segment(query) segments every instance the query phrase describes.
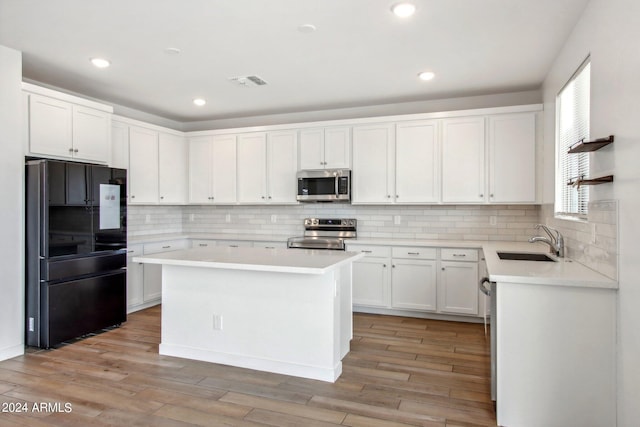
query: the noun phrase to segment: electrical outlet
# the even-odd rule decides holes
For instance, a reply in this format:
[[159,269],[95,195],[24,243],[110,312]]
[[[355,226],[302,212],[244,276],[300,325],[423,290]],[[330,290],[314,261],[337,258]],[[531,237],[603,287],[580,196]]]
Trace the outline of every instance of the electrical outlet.
[[489,219],[490,225],[494,226],[497,225],[497,216],[490,216]]
[[232,222],[231,221],[231,216],[228,212],[225,217],[225,221],[228,223]]
[[195,219],[195,214],[193,213],[191,213],[189,217],[190,222],[193,222]]
[[394,225],[400,225],[401,223],[401,216],[399,215],[395,215],[394,218]]
[[271,217],[271,223],[276,223],[277,221],[277,216],[276,214],[272,214]]
[[146,214],[145,219],[145,223],[147,224],[151,223],[151,216],[150,214]]
[[213,330],[222,330],[222,316],[217,314],[213,314]]

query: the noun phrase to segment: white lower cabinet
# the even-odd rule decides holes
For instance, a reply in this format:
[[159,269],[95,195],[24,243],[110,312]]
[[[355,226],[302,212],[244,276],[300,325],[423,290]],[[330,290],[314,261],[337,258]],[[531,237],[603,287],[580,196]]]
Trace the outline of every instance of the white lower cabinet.
[[417,315],[417,312],[451,315],[478,316],[478,249],[458,249],[426,247],[362,245],[347,243],[347,251],[362,252],[367,256],[353,263],[353,303],[357,311],[367,311],[367,306],[379,313]]
[[478,315],[478,251],[470,249],[441,249],[440,274],[438,282],[438,311],[444,313],[474,315]]
[[136,311],[135,307],[139,306],[144,303],[143,296],[144,265],[136,262],[131,261],[134,257],[143,255],[143,245],[139,244],[135,245],[130,245],[127,249],[127,305],[128,311]]
[[133,262],[132,258],[138,256],[166,252],[189,248],[189,243],[187,239],[175,240],[133,245],[129,245],[128,249],[127,270],[127,311],[130,312],[136,311],[156,305],[161,302],[162,286],[162,268],[160,265],[144,264]]
[[391,303],[392,308],[428,311],[435,311],[437,307],[436,290],[436,274],[437,262],[433,260],[407,259],[394,259],[392,260]]
[[352,296],[353,304],[358,306],[381,307],[388,307],[390,303],[391,257],[391,248],[387,247],[379,246],[347,245],[346,250],[365,253],[365,257],[353,263]]
[[437,267],[437,249],[425,247],[410,247],[400,246],[392,248],[391,307],[393,308],[426,311],[435,311],[437,307],[436,289]]

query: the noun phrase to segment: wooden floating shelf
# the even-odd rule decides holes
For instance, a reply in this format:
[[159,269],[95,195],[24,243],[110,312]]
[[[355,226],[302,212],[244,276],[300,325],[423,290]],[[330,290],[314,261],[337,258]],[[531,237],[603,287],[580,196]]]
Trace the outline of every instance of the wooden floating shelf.
[[609,183],[614,181],[614,176],[612,175],[605,176],[596,178],[573,178],[568,181],[566,185],[575,185],[579,186],[584,185],[597,185],[605,183]]
[[610,135],[609,137],[596,139],[597,140],[587,141],[581,140],[571,146],[568,151],[569,154],[575,153],[588,152],[595,151],[614,142],[614,135]]

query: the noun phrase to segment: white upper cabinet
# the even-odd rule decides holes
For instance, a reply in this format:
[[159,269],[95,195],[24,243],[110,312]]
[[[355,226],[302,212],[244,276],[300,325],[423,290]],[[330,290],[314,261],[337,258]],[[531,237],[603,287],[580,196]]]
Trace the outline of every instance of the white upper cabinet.
[[420,121],[403,122],[396,125],[395,156],[395,203],[435,203],[439,201],[439,185],[440,181],[438,120]]
[[111,149],[110,144],[111,115],[105,112],[85,107],[73,105],[73,112],[72,126],[73,158],[91,161],[108,163]]
[[129,184],[130,204],[185,204],[187,197],[187,145],[181,135],[135,126],[128,126],[128,132]]
[[489,203],[536,203],[536,173],[535,169],[536,151],[536,113],[529,112],[523,113],[489,116]]
[[28,150],[29,154],[55,158],[77,160],[108,164],[110,155],[111,107],[104,106],[104,110],[78,105],[62,100],[29,92],[28,97]]
[[352,202],[357,203],[386,204],[393,203],[395,199],[394,176],[394,130],[392,124],[379,124],[381,125],[358,126],[353,128],[353,149]]
[[59,157],[72,157],[73,153],[72,140],[72,105],[66,102],[38,95],[32,94],[29,98],[29,148],[30,152]]
[[211,154],[212,164],[212,203],[232,204],[237,202],[237,180],[236,176],[237,170],[237,139],[236,135],[222,135],[213,137]]
[[127,124],[116,121],[112,121],[111,136],[111,156],[110,167],[124,169],[129,169],[129,127]]
[[270,203],[287,204],[293,204],[297,203],[296,196],[297,192],[296,183],[297,161],[297,131],[281,131],[267,133],[267,168],[268,200]]
[[464,118],[443,119],[442,160],[442,201],[446,203],[482,203],[486,202],[485,193],[485,134],[484,117],[462,117]]
[[154,204],[158,202],[159,179],[158,148],[158,132],[149,129],[131,126],[129,130],[129,203],[134,204]]
[[354,127],[353,154],[353,203],[388,204],[437,203],[439,199],[439,154],[438,121],[420,121],[402,122],[395,125],[388,124]]
[[241,134],[238,136],[237,149],[237,177],[238,199],[238,203],[263,203],[267,201],[267,187],[266,176],[267,154],[266,133],[255,133]]
[[208,136],[189,138],[189,202],[199,204],[212,203],[212,160],[211,147],[213,138]]
[[251,204],[274,203],[284,204],[296,203],[295,175],[297,170],[297,158],[296,154],[297,138],[297,131],[283,131],[279,132],[242,134],[238,136],[238,202]]
[[183,204],[187,202],[188,170],[188,152],[186,143],[184,138],[180,136],[171,134],[160,133],[158,141],[159,181],[159,203],[164,204]]
[[236,166],[237,156],[235,135],[219,135],[213,136],[194,137],[189,139],[189,202],[193,204],[233,204],[237,202],[236,181]]
[[300,131],[299,152],[299,165],[300,169],[327,169],[350,168],[351,164],[350,157],[351,146],[350,127],[334,127],[332,128],[306,129]]

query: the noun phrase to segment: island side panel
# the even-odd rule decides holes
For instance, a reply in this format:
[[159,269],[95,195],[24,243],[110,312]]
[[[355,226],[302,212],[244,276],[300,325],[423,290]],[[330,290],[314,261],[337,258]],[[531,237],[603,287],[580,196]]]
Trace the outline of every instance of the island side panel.
[[517,426],[524,425],[545,427],[574,425],[589,426],[615,425],[615,337],[616,313],[615,290],[605,289],[499,283],[497,285],[497,420],[499,425]]
[[340,335],[341,325],[341,292],[336,292],[336,269],[322,275],[249,271],[163,265],[162,330],[161,354],[188,358],[327,381],[335,381],[342,371]]
[[350,350],[350,343],[353,338],[353,314],[352,291],[352,270],[353,262],[341,267],[337,273],[338,283],[337,288],[340,294],[339,332],[337,331],[340,337],[340,358],[342,359]]

